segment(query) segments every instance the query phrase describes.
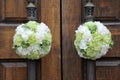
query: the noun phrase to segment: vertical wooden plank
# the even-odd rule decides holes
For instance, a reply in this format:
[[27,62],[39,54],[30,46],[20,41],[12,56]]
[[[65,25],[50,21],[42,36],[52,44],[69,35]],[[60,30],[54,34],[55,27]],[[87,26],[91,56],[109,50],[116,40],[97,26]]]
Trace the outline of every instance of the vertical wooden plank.
[[60,0],[41,0],[41,18],[40,16],[41,21],[46,23],[49,27],[51,29],[52,35],[52,46],[51,51],[48,55],[43,58],[42,57],[41,64],[41,80],[61,80],[61,56],[60,52],[61,54],[60,49]]
[[62,60],[63,76],[63,80],[83,80],[82,77],[82,65],[80,57],[78,56],[74,46],[75,32],[75,31],[79,25],[81,21],[81,0],[62,0]]

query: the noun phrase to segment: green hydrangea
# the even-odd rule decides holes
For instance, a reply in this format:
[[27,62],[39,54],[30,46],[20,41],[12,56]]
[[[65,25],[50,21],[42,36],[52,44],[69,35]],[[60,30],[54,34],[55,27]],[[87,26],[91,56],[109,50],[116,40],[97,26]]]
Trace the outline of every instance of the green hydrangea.
[[16,29],[15,32],[16,30],[16,32],[13,39],[13,48],[16,49],[16,52],[20,57],[34,60],[35,59],[39,59],[43,57],[49,53],[51,47],[52,37],[50,30],[47,25],[46,25],[43,23],[39,23],[35,21],[29,21],[28,23],[19,25]]
[[82,25],[79,26],[78,30],[76,30],[76,37],[74,43],[76,49],[80,57],[84,57],[83,58],[95,60],[101,57],[107,53],[108,49],[112,47],[113,46],[113,42],[112,40],[110,31],[106,28],[107,27],[102,24],[103,23],[98,22],[94,21],[96,22],[89,21],[91,22],[87,22]]
[[37,27],[39,24],[38,22],[34,21],[30,21],[24,25],[24,27],[32,29],[32,31],[35,31]]

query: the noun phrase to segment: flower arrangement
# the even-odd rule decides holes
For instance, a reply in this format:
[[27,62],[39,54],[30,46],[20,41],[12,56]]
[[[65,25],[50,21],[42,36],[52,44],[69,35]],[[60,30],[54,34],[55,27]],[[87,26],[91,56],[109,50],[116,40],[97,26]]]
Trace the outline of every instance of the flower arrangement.
[[107,26],[105,26],[100,22],[96,21],[92,22],[94,21],[90,21],[85,23],[84,24],[79,26],[77,30],[75,31],[76,33],[76,38],[74,42],[74,44],[79,56],[86,59],[90,59],[95,60],[99,58],[100,58],[107,53],[108,49],[112,47],[113,46],[113,42],[112,40],[110,31],[105,27]]
[[32,60],[36,59],[40,59],[41,58],[47,54],[48,54],[51,48],[51,46],[52,38],[50,30],[47,25],[46,25],[43,23],[39,23],[35,21],[29,21],[28,23],[19,25],[19,27],[18,25],[15,31],[16,31],[16,32],[13,38],[13,47],[16,51],[17,54],[23,58],[32,59]]

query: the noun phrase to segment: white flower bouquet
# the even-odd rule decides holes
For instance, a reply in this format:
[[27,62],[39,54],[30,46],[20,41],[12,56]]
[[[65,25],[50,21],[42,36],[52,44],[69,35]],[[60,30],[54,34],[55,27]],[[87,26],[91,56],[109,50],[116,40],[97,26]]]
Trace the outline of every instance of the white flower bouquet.
[[19,25],[19,27],[18,25],[15,31],[16,31],[16,32],[13,38],[13,48],[16,49],[16,53],[23,58],[32,59],[32,60],[36,59],[40,59],[41,58],[47,54],[48,54],[51,48],[52,37],[51,34],[50,30],[47,25],[46,25],[43,23],[39,23],[35,21],[29,21],[28,23]]
[[74,44],[79,56],[86,59],[90,59],[95,60],[99,58],[100,58],[107,53],[108,49],[112,47],[113,46],[113,42],[112,40],[110,31],[105,27],[107,26],[105,26],[101,23],[97,21],[94,22],[93,21],[87,22],[82,25],[81,24],[75,32],[76,32],[76,38],[74,42]]

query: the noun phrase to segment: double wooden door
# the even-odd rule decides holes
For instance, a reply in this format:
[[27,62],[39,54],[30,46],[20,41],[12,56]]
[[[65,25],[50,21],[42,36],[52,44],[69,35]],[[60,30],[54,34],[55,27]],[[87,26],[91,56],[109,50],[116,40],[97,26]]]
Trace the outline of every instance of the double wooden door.
[[[40,65],[41,63],[40,72],[40,79],[43,80],[84,80],[86,76],[83,75],[85,74],[84,65],[82,65],[86,62],[78,56],[76,51],[74,45],[73,45],[75,37],[75,31],[77,28],[83,21],[84,8],[83,7],[86,2],[86,0],[35,0],[38,12],[38,21],[43,22],[44,22],[48,25],[51,30],[52,34],[52,48],[49,54],[43,58],[41,60]],[[28,76],[27,77],[27,72],[28,72],[26,59],[23,59],[16,55],[15,51],[12,47],[12,41],[16,26],[22,23],[26,22],[27,15],[26,12],[27,0],[0,0],[0,80],[27,80]],[[120,72],[120,20],[120,0],[92,0],[95,5],[95,10],[94,17],[95,15],[95,20],[99,20],[105,24],[109,29],[112,33],[113,41],[114,39],[114,44],[113,48],[109,51],[107,55],[100,59],[96,61],[96,80],[119,80]]]

